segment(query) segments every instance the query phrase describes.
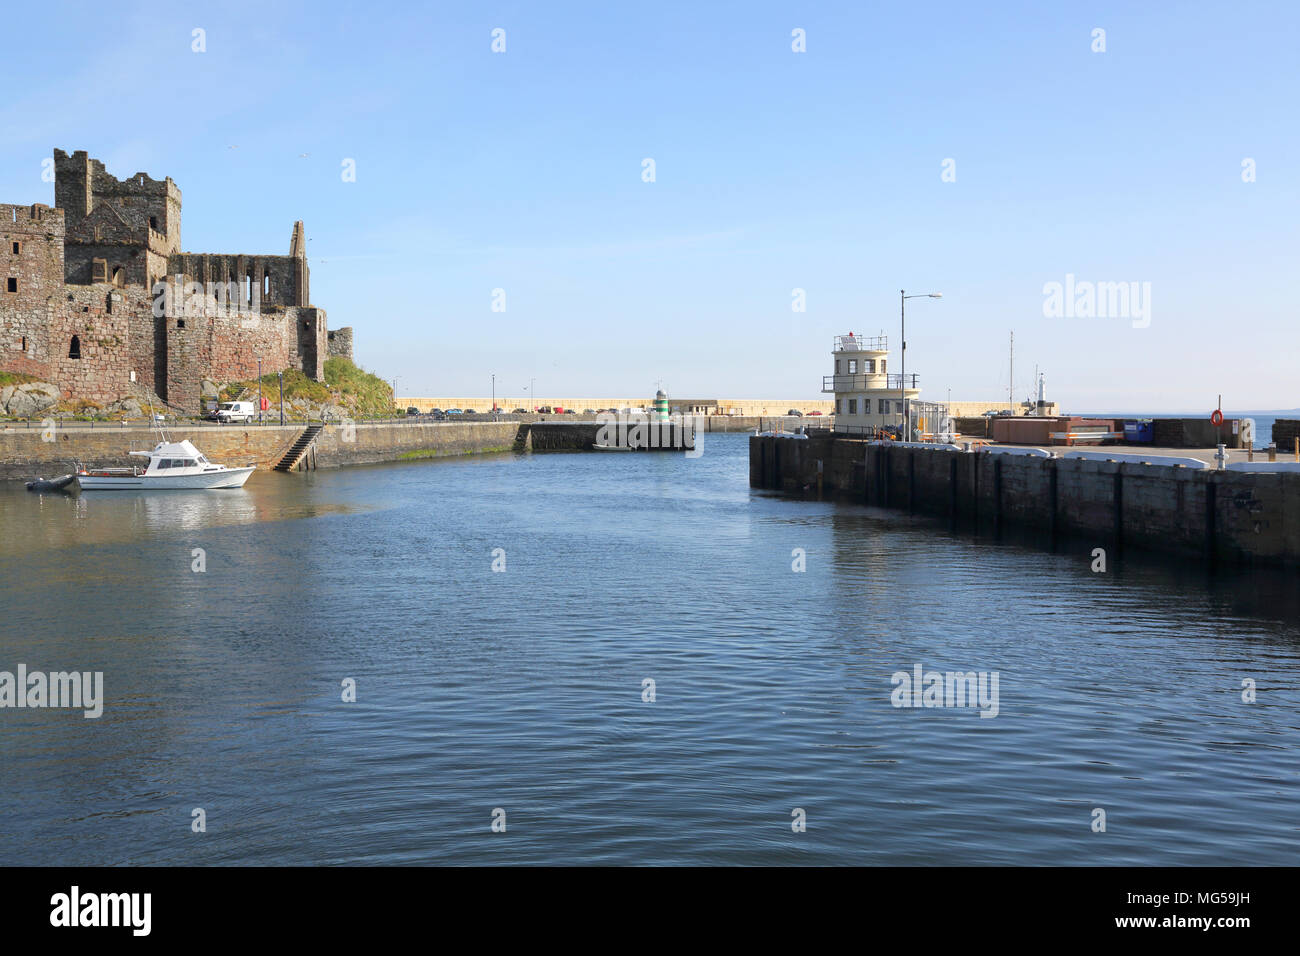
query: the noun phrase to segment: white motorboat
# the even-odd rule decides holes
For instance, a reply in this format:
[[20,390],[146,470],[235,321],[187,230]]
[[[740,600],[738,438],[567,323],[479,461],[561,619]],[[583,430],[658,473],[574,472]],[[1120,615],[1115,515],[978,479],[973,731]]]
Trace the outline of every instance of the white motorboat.
[[120,468],[80,469],[76,472],[76,483],[81,490],[191,490],[241,488],[255,469],[252,465],[244,467],[231,467],[210,462],[190,441],[171,442],[163,440],[150,451],[130,451],[131,455],[149,459],[146,467]]

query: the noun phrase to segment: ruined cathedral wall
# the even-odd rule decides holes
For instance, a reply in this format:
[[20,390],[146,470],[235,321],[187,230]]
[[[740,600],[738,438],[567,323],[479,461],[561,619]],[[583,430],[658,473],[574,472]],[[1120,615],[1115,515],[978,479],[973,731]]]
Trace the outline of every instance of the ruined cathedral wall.
[[194,282],[217,292],[224,301],[242,308],[271,308],[306,305],[299,297],[299,277],[306,269],[304,260],[288,256],[260,256],[185,253],[169,256],[167,272],[169,277],[182,276],[186,282]]

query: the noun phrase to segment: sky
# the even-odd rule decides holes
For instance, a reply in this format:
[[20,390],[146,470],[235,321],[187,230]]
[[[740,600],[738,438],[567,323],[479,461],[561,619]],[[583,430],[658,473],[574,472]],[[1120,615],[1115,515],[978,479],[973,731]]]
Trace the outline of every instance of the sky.
[[[1037,366],[1065,411],[1204,411],[1300,407],[1293,366],[1300,342],[1298,3],[919,3],[365,3],[242,3],[31,4],[7,10],[7,95],[0,105],[0,202],[54,202],[41,165],[54,149],[87,150],[116,175],[170,176],[183,192],[183,249],[195,253],[287,254],[294,220],[306,222],[313,298],[333,328],[353,326],[357,363],[397,383],[399,396],[487,396],[525,396],[532,380],[539,396],[651,396],[658,382],[673,397],[818,399],[837,333],[899,335],[899,290],[944,295],[908,301],[907,372],[919,374],[923,399],[989,401],[1008,396],[1010,333],[1015,332],[1014,397],[1028,398]],[[1091,316],[1081,298],[1053,313],[1050,282],[1089,285],[1119,282],[1134,295],[1124,315]],[[493,30],[504,30],[505,52],[493,52]]]

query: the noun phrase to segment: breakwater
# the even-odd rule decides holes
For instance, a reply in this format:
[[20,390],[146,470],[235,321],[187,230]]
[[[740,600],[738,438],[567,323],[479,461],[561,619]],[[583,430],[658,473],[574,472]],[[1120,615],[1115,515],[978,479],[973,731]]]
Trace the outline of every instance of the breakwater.
[[752,435],[749,450],[750,486],[795,494],[848,496],[869,504],[947,519],[952,527],[997,535],[1016,528],[1053,544],[1072,538],[1121,553],[1128,548],[1175,554],[1216,562],[1300,566],[1300,471],[1284,465],[1276,470],[1212,470],[1190,464],[1127,461],[1116,451],[1116,460],[1007,454],[912,447],[825,436],[802,439]]

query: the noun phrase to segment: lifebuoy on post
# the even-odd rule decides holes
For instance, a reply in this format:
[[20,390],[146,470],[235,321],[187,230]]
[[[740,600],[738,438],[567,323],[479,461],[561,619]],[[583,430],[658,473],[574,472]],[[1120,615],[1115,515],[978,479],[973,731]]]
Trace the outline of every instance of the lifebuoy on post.
[[1217,409],[1210,415],[1210,420],[1213,425],[1217,427],[1223,424],[1224,418],[1222,411]]

